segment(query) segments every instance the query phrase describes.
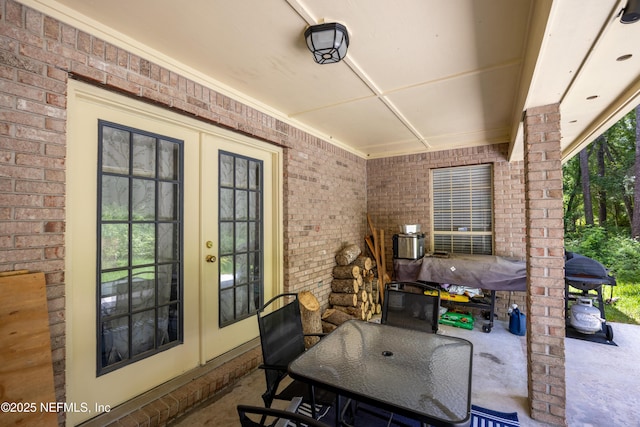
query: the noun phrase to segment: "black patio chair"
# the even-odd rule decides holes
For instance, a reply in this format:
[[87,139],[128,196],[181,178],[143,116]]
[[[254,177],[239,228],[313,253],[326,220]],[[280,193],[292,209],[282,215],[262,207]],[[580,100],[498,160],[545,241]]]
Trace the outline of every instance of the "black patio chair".
[[385,290],[385,296],[382,309],[381,323],[399,327],[437,333],[438,329],[440,301],[440,288],[437,286],[433,286],[420,282],[391,282],[386,285]]
[[294,426],[299,427],[303,426],[316,427],[330,427],[327,424],[302,414],[296,413],[295,409],[289,408],[286,410],[245,405],[238,405],[237,409],[240,421],[242,427],[285,427]]
[[300,381],[294,380],[283,389],[279,391],[281,381],[288,376],[288,364],[305,351],[304,336],[322,336],[326,334],[304,334],[302,324],[298,295],[294,293],[285,293],[277,296],[265,303],[257,312],[263,358],[263,364],[258,367],[265,370],[265,375],[267,388],[262,397],[266,407],[270,408],[274,399],[290,401],[297,396],[302,397],[303,402],[310,404],[312,417],[316,418],[316,405],[332,405],[335,400],[335,394],[322,389],[318,389]]
[[[384,299],[381,317],[381,323],[393,326],[433,333],[437,333],[438,329],[440,301],[440,288],[420,282],[390,282],[385,286]],[[349,408],[345,408],[341,417],[344,425],[350,425],[346,418],[349,409],[355,421],[358,411],[365,411],[374,416],[388,420],[388,425],[392,425],[394,414],[371,406],[362,406],[355,402],[355,409],[349,401]]]

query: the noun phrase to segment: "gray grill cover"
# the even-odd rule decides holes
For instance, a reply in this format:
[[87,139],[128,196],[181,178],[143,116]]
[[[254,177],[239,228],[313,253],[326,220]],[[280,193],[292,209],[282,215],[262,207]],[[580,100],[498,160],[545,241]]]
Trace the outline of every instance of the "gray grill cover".
[[451,284],[490,290],[526,291],[526,263],[522,261],[490,255],[480,255],[450,254],[449,258],[427,257],[417,260],[408,260],[394,259],[394,268],[397,281],[414,281],[419,280],[444,284]]

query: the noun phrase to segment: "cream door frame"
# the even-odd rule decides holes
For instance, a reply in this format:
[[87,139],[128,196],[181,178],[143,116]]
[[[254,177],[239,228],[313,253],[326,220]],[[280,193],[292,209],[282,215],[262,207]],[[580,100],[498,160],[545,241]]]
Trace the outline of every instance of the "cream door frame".
[[[264,294],[276,294],[282,289],[282,262],[283,258],[282,219],[282,153],[281,149],[151,105],[83,83],[71,80],[68,84],[66,231],[65,235],[66,353],[66,389],[67,403],[75,404],[80,409],[67,412],[67,424],[74,425],[93,417],[106,408],[116,406],[204,363],[213,356],[205,354],[204,338],[211,333],[204,323],[204,308],[201,296],[205,294],[203,270],[204,258],[208,253],[201,235],[201,209],[193,206],[202,204],[201,171],[202,146],[206,134],[242,145],[261,146],[271,151],[274,159],[273,241],[270,245],[272,269],[271,276],[264,281],[270,285]],[[96,378],[96,236],[97,116],[102,119],[184,140],[184,312],[183,344]],[[235,344],[223,351],[234,348]]]
[[[263,210],[264,274],[265,282],[263,298],[265,302],[275,295],[282,289],[272,284],[281,282],[282,273],[280,269],[274,270],[274,266],[278,265],[276,259],[282,257],[278,228],[269,226],[281,220],[273,216],[282,211],[281,207],[274,209],[273,204],[281,200],[280,193],[282,172],[281,163],[281,150],[274,146],[270,146],[255,140],[248,141],[243,138],[231,138],[208,133],[203,134],[200,159],[201,163],[201,234],[202,250],[208,255],[219,255],[212,250],[206,248],[206,241],[218,242],[218,205],[217,197],[211,197],[210,192],[218,193],[218,157],[219,149],[263,161]],[[201,314],[203,335],[202,360],[208,361],[259,335],[257,319],[253,316],[219,329],[219,295],[218,261],[214,263],[201,263],[202,290],[203,294]],[[209,331],[207,325],[215,329]],[[213,303],[208,309],[206,305]]]

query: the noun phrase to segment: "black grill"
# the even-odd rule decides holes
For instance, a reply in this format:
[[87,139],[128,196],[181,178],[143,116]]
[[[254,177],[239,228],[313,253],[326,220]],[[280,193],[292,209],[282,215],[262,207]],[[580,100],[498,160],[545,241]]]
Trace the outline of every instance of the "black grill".
[[571,252],[566,252],[565,261],[565,281],[573,287],[583,291],[596,290],[603,285],[607,285],[616,286],[616,279],[611,275],[609,270],[596,260]]
[[[570,316],[570,302],[576,301],[578,297],[587,295],[591,291],[596,291],[597,295],[596,300],[597,308],[599,309],[601,318],[606,320],[605,315],[602,287],[604,285],[616,286],[616,282],[615,278],[606,267],[599,262],[595,260],[579,254],[571,252],[566,252],[565,257],[565,312],[568,319]],[[602,330],[601,334],[607,342],[612,342],[613,336],[613,330],[605,321],[602,326]],[[567,336],[577,337],[571,334],[569,322],[567,322]],[[581,292],[570,292],[570,286]]]

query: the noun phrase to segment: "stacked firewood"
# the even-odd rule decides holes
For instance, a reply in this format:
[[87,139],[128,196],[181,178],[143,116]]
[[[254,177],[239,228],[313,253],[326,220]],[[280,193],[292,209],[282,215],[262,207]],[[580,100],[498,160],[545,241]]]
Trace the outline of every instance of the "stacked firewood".
[[378,281],[375,262],[370,258],[361,254],[360,248],[356,245],[346,245],[336,256],[336,266],[334,267],[329,300],[330,307],[322,314],[322,327],[324,332],[330,332],[345,321],[353,319],[370,320],[373,315],[381,313],[381,305],[379,299]]

